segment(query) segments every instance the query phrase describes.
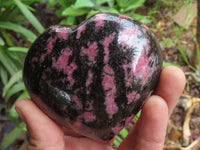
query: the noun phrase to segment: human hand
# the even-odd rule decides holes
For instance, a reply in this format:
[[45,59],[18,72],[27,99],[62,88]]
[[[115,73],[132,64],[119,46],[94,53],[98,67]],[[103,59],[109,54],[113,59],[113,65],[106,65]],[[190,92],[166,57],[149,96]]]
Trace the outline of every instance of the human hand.
[[[166,132],[167,124],[169,117],[179,98],[184,88],[186,80],[183,72],[179,69],[173,66],[169,66],[164,68],[161,73],[160,80],[157,88],[153,96],[151,96],[147,102],[143,105],[141,116],[132,130],[117,149],[118,150],[162,150],[164,144]],[[69,133],[64,133],[63,129],[45,114],[30,100],[23,99],[16,102],[16,110],[22,119],[26,123],[30,136],[30,141],[28,145],[28,150],[113,150],[112,146],[112,142],[107,143],[103,143],[84,137],[78,136],[74,136]]]

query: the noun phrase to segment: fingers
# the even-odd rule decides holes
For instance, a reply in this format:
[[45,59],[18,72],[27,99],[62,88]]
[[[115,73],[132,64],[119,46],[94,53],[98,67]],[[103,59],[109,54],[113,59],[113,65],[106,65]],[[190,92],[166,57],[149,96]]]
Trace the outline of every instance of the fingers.
[[119,147],[118,150],[124,150],[122,149],[131,150],[138,150],[142,149],[155,150],[162,150],[165,138],[166,131],[168,119],[180,96],[184,88],[185,84],[185,78],[183,73],[180,69],[170,66],[172,67],[168,67],[164,68],[161,74],[159,83],[155,93],[158,96],[151,96],[147,102],[145,103],[143,107],[141,116],[134,128],[122,143]]
[[172,66],[167,66],[169,67],[165,67],[161,73],[160,80],[157,88],[155,92],[156,95],[158,95],[163,98],[166,102],[168,106],[169,110],[169,115],[171,114],[173,109],[178,101],[181,94],[182,93],[185,86],[186,81],[185,76],[183,72],[183,71],[176,67]]
[[26,99],[22,99],[22,100],[17,101],[15,106],[16,110],[23,121],[27,124],[27,128],[29,132],[30,136],[30,142],[29,149],[39,150],[40,149],[44,150],[49,149],[47,150],[60,149],[58,150],[64,149],[64,137],[62,129],[53,121],[49,118],[30,100]]
[[145,149],[152,150],[162,150],[163,145],[164,141],[167,124],[168,118],[168,108],[166,103],[161,97],[157,96],[152,96],[148,100],[143,107],[143,109],[139,120],[134,128],[129,134],[119,147],[118,150],[141,150]]

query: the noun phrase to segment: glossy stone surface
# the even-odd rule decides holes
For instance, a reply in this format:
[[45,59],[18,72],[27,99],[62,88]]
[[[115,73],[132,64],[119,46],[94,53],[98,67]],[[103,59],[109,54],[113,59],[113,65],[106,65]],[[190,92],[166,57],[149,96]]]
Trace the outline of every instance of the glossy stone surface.
[[25,85],[33,101],[48,115],[58,123],[80,134],[97,140],[106,141],[110,140],[125,126],[129,123],[134,116],[141,108],[144,102],[151,94],[157,85],[162,67],[162,58],[161,51],[154,38],[146,26],[141,24],[126,16],[103,13],[99,13],[91,17],[76,28],[68,26],[54,26],[45,31],[32,45],[26,57],[24,65],[23,77]]

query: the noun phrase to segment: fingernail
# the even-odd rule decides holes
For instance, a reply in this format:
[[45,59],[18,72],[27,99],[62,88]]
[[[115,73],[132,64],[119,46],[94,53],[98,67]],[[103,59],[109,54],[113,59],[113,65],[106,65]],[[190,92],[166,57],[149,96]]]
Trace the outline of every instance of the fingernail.
[[24,117],[21,111],[18,107],[15,107],[15,109],[19,116],[22,121],[24,121]]

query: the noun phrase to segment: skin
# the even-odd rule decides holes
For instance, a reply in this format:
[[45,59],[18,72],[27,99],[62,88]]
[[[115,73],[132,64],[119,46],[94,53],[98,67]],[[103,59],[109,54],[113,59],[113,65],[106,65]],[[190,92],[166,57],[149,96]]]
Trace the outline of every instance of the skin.
[[[165,67],[161,73],[160,80],[157,88],[155,92],[143,106],[141,116],[136,124],[132,130],[117,149],[118,150],[162,150],[164,144],[168,120],[184,88],[186,80],[184,74],[181,70],[173,66],[169,66]],[[90,139],[72,134],[65,130],[65,134],[62,128],[52,120],[45,114],[30,100],[26,99],[23,99],[16,102],[16,110],[20,116],[22,120],[26,123],[30,136],[30,141],[28,145],[28,150],[95,150],[113,150],[112,146],[112,140],[108,143],[103,143]]]

